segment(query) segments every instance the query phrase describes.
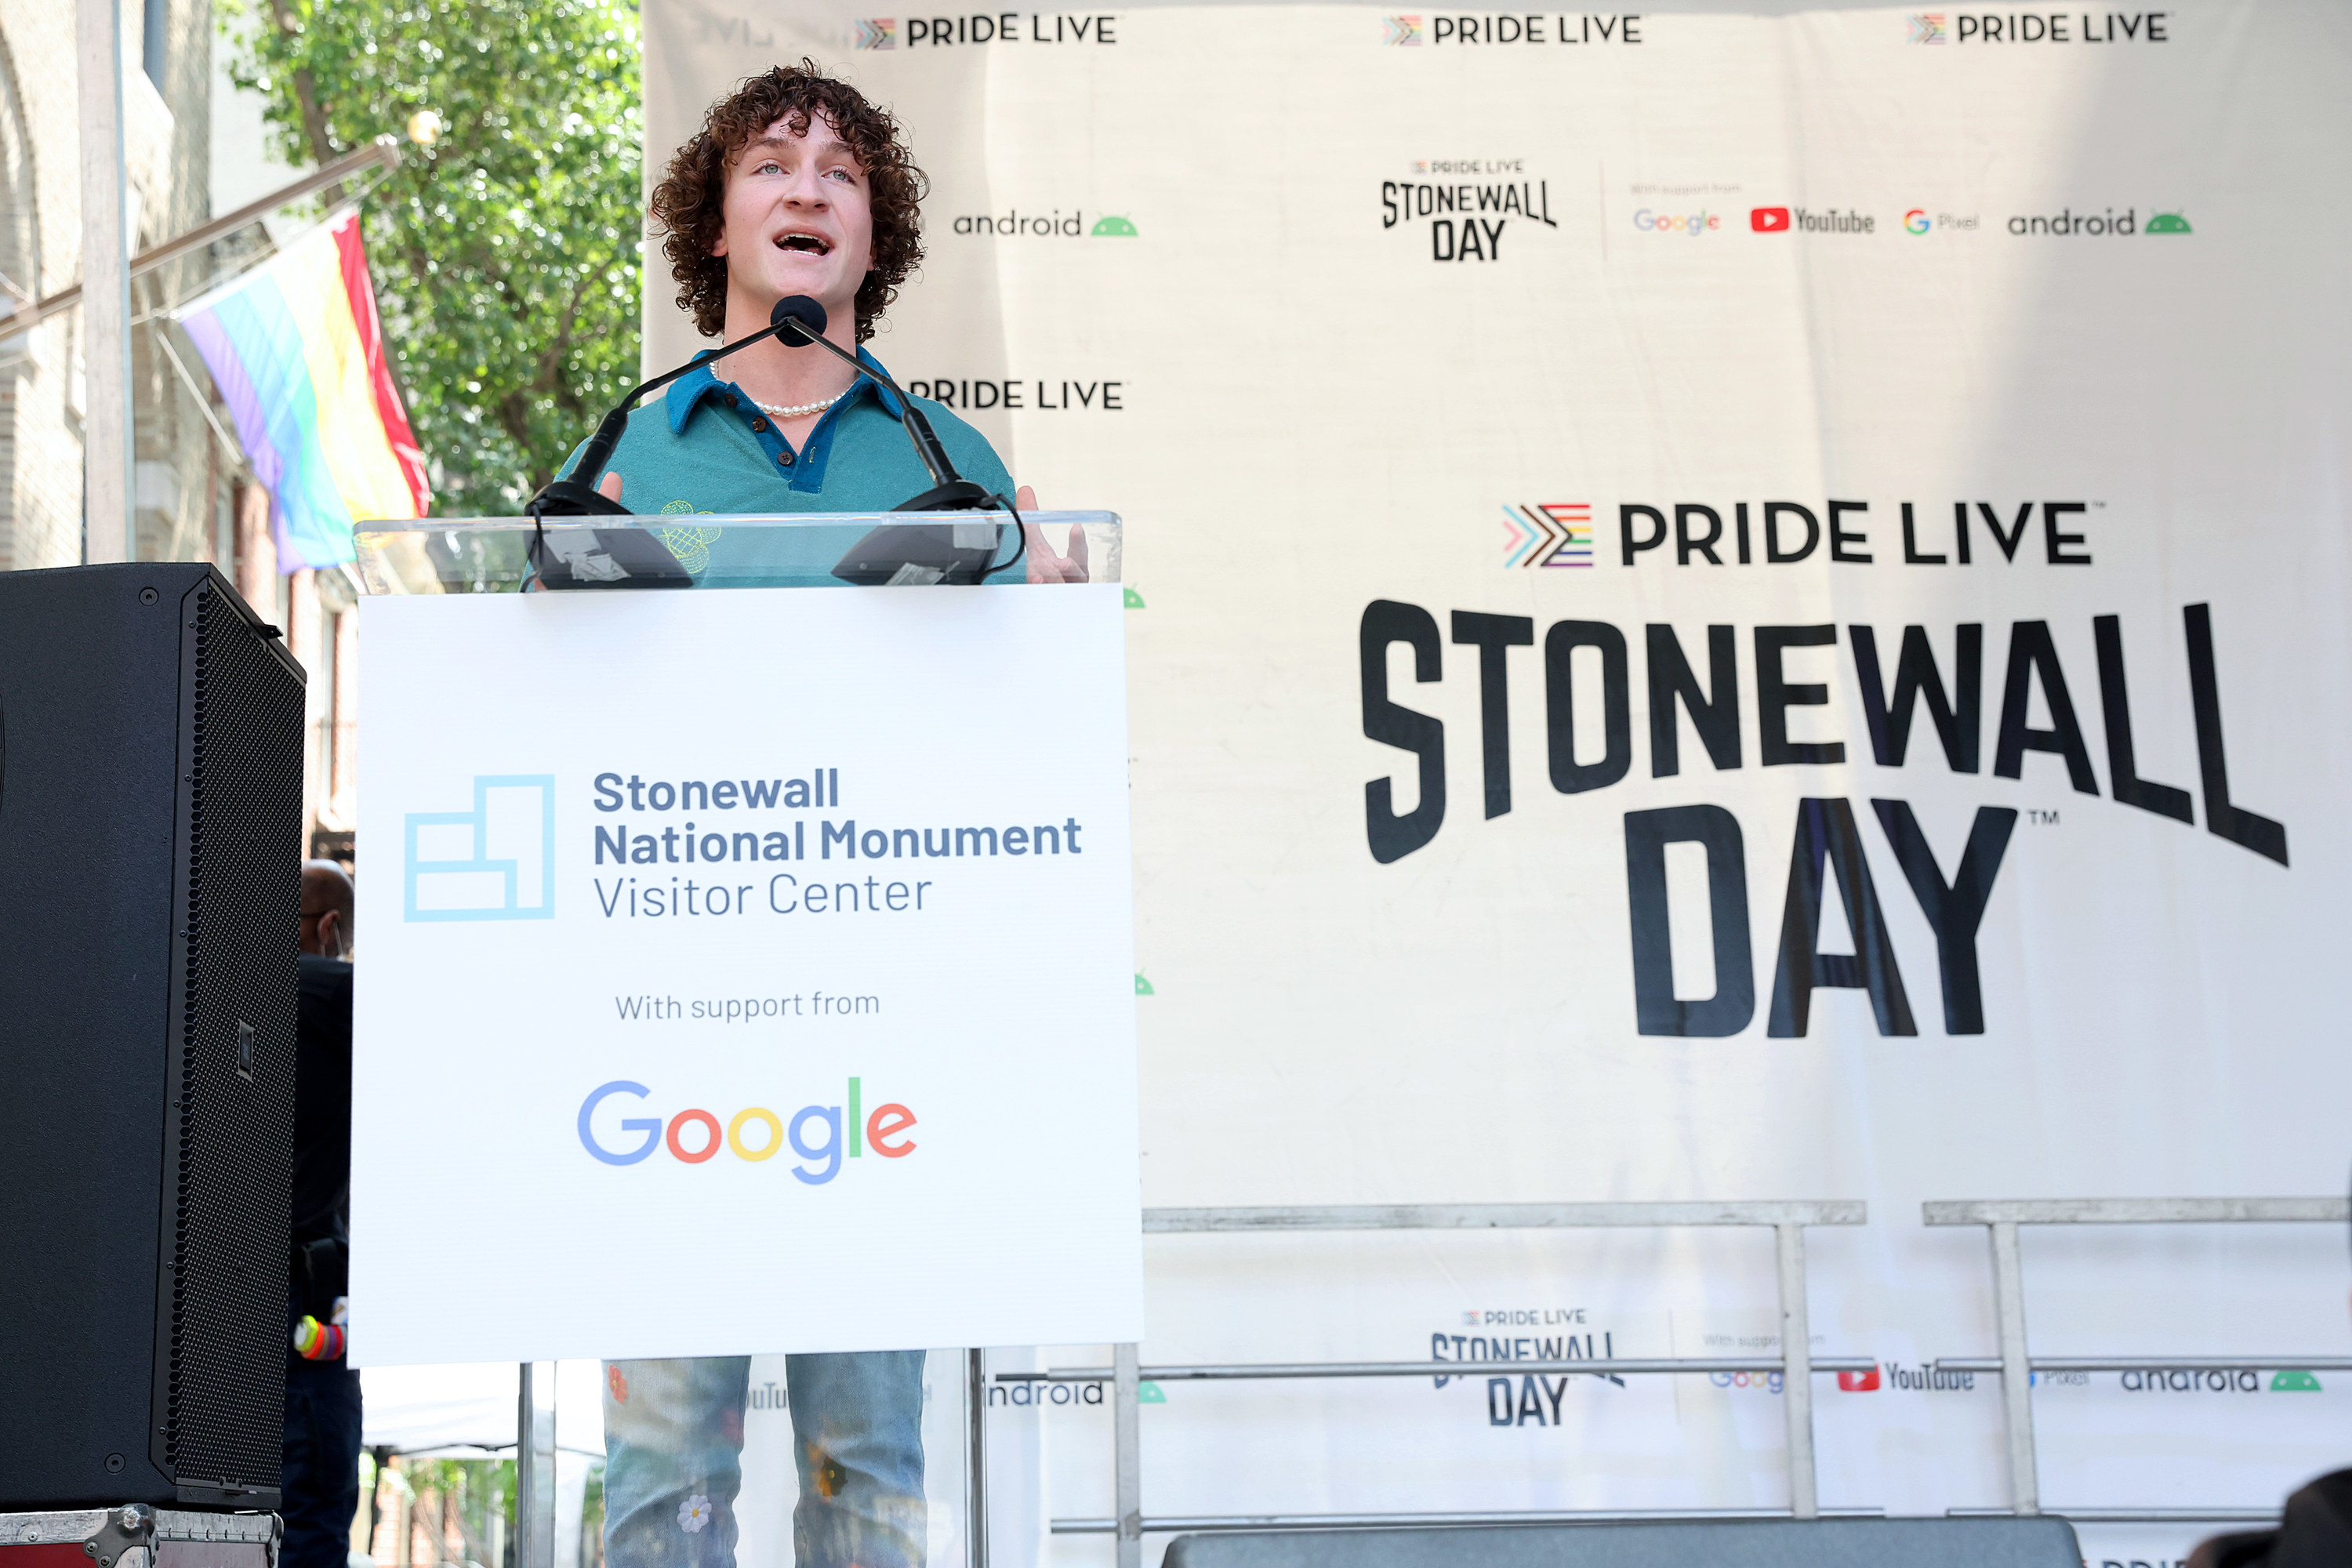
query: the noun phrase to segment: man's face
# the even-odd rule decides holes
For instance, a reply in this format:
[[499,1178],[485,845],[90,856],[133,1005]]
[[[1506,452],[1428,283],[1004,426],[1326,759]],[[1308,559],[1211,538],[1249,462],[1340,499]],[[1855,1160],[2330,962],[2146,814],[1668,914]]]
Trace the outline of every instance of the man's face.
[[871,196],[864,169],[823,118],[812,115],[804,136],[793,135],[788,121],[780,120],[740,152],[727,174],[722,231],[713,253],[727,259],[730,296],[751,308],[762,324],[776,300],[803,293],[816,299],[835,317],[849,310],[872,262]]

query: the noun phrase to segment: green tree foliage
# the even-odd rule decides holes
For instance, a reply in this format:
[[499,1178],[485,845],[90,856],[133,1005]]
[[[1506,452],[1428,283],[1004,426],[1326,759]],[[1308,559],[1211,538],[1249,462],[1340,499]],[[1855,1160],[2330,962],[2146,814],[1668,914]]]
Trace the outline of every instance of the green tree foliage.
[[366,198],[363,222],[381,313],[418,439],[434,466],[438,513],[508,510],[547,479],[602,412],[635,382],[644,221],[640,188],[640,45],[636,10],[625,0],[248,0],[254,25],[231,30],[234,79],[267,98],[266,117],[289,162],[320,164],[406,127],[421,110],[438,116],[438,137],[427,147],[403,136],[403,166]]
[[[511,1545],[515,1533],[516,1463],[512,1460],[406,1460],[402,1474],[418,1502],[417,1516],[426,1535],[446,1548],[446,1536],[452,1526],[463,1543],[462,1561],[486,1568],[507,1568],[513,1561]],[[494,1533],[502,1538],[507,1549],[494,1552],[490,1545]],[[499,1521],[499,1531],[492,1531],[493,1518]]]

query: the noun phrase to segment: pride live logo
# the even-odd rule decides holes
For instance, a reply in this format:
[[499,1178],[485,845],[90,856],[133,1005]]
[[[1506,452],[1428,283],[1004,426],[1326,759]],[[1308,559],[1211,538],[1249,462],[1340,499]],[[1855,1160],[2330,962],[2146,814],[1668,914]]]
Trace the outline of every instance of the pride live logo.
[[554,780],[552,775],[478,775],[473,778],[471,810],[406,813],[403,828],[404,921],[411,922],[536,920],[553,919]]
[[1522,503],[1502,508],[1507,532],[1505,568],[1590,568],[1593,565],[1591,503]]

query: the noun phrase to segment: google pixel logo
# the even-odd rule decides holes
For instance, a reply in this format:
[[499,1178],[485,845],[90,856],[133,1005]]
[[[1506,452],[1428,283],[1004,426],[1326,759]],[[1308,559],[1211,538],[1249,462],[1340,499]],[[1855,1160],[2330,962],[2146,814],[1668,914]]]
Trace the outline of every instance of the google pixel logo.
[[1930,221],[1922,209],[1911,209],[1905,214],[1904,222],[1906,231],[1916,236],[1927,233],[1931,226]]

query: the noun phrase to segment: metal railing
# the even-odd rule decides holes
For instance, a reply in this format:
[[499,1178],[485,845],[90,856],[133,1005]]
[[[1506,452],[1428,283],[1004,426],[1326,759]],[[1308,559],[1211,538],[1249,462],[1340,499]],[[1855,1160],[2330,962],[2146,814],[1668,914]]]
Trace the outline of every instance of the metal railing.
[[[1994,1358],[1937,1358],[1939,1371],[1990,1373],[2001,1377],[2006,1458],[2012,1499],[2010,1509],[1950,1510],[1953,1516],[2042,1514],[2032,1394],[2034,1373],[2308,1370],[2352,1370],[2352,1356],[2187,1357],[2032,1356],[2028,1344],[2020,1237],[2021,1226],[2288,1223],[2346,1223],[2352,1218],[2352,1198],[2308,1198],[1997,1200],[1925,1203],[1922,1218],[1929,1226],[1983,1226],[1990,1235],[1999,1355]],[[2046,1510],[2083,1522],[2256,1522],[2277,1520],[2279,1510],[2225,1508],[2063,1508]]]
[[[1431,1376],[1432,1362],[1291,1363],[1141,1365],[1134,1344],[1113,1346],[1113,1366],[996,1373],[996,1382],[1112,1382],[1116,1513],[1110,1519],[1054,1519],[1055,1534],[1116,1534],[1118,1568],[1139,1568],[1145,1533],[1267,1530],[1339,1530],[1386,1527],[1428,1528],[1648,1520],[1819,1518],[1811,1382],[1816,1373],[1864,1372],[1876,1365],[1870,1358],[1815,1358],[1811,1352],[1804,1233],[1811,1226],[1858,1226],[1866,1222],[1864,1203],[1786,1202],[1547,1204],[1146,1209],[1143,1228],[1147,1235],[1425,1230],[1769,1227],[1775,1233],[1780,1315],[1780,1356],[1730,1358],[1611,1358],[1558,1361],[1442,1362],[1446,1376],[1485,1372],[1635,1374],[1776,1372],[1782,1375],[1791,1501],[1786,1510],[1532,1510],[1467,1512],[1145,1516],[1140,1499],[1139,1394],[1141,1382],[1412,1377]],[[1874,1513],[1875,1510],[1832,1510],[1832,1514]]]

